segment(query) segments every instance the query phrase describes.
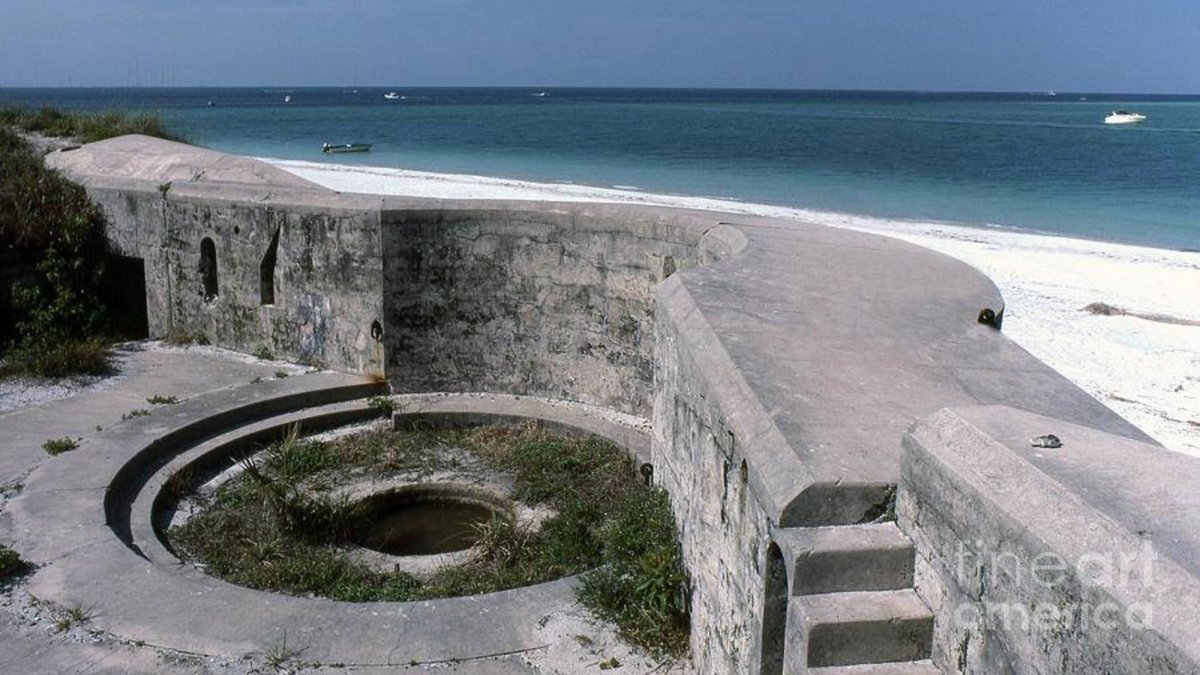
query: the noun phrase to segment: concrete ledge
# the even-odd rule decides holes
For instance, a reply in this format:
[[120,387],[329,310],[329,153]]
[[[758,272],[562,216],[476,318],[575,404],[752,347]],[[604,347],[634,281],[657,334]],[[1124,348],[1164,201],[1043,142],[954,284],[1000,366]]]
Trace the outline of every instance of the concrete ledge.
[[[1194,508],[1197,460],[1080,426],[1003,407],[976,407],[941,411],[917,423],[905,437],[898,508],[901,527],[914,540],[918,558],[917,589],[937,615],[933,660],[944,669],[972,672],[1027,671],[1075,673],[1176,673],[1200,671],[1200,581],[1194,569],[1197,534]],[[1064,441],[1061,449],[1030,449],[1028,438],[1052,432]],[[1123,476],[1122,486],[1113,483],[1117,472]]]
[[159,184],[170,182],[199,182],[249,184],[267,187],[301,188],[315,190],[327,190],[318,185],[261,161],[215,151],[184,143],[178,143],[136,134],[132,134],[88,144],[85,150],[75,149],[52,153],[46,157],[51,167],[76,175],[101,174],[107,176],[149,181]]
[[393,414],[396,428],[411,426],[452,426],[537,421],[558,432],[569,434],[585,433],[607,439],[631,452],[639,463],[650,461],[649,423],[641,418],[575,402],[559,401],[534,397],[484,393],[431,393],[394,396],[398,410]]

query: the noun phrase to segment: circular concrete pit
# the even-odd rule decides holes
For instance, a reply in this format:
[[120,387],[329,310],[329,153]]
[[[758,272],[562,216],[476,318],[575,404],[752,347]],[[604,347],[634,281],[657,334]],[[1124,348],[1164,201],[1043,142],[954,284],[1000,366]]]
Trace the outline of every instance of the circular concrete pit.
[[[104,429],[64,461],[47,461],[29,478],[21,495],[9,504],[16,545],[40,566],[28,580],[30,593],[58,605],[88,607],[94,612],[90,627],[124,639],[192,653],[237,658],[259,653],[282,640],[304,646],[307,663],[394,665],[476,659],[544,648],[548,637],[539,633],[547,618],[577,611],[573,577],[490,594],[416,602],[352,603],[263,592],[231,585],[178,560],[163,533],[170,522],[162,516],[179,499],[181,483],[189,489],[220,473],[247,449],[282,436],[294,424],[309,433],[378,417],[366,398],[380,393],[380,385],[345,375],[316,374],[249,385],[206,395]],[[603,436],[644,459],[649,445],[644,421],[595,408],[512,395],[400,395],[398,424],[471,424],[502,419],[540,419],[553,426]],[[396,507],[407,513],[396,522],[425,533],[418,551],[461,548],[454,556],[470,551],[463,524],[495,516],[514,517],[504,503],[486,494],[395,486],[378,498],[381,530],[392,526]],[[440,500],[470,517],[440,515],[441,524],[413,528],[413,511],[424,511]],[[370,543],[388,549],[383,539]]]
[[512,506],[487,493],[456,485],[420,484],[372,495],[361,502],[367,511],[369,524],[359,543],[368,549],[395,556],[428,556],[464,551],[476,545],[480,529],[495,519],[512,521]]

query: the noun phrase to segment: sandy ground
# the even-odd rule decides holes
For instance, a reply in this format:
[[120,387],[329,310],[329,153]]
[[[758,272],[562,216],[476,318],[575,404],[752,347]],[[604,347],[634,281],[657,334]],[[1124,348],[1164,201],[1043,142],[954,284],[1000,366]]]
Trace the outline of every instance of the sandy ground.
[[[948,254],[976,267],[996,282],[1006,301],[1004,331],[1010,338],[1171,449],[1200,457],[1200,254],[991,229],[892,220],[686,196],[659,195],[627,190],[371,167],[353,167],[297,161],[267,160],[297,175],[342,192],[462,199],[497,199],[635,203],[715,210],[805,221],[896,237]],[[1098,301],[1119,308],[1128,314],[1096,315],[1083,308]]]

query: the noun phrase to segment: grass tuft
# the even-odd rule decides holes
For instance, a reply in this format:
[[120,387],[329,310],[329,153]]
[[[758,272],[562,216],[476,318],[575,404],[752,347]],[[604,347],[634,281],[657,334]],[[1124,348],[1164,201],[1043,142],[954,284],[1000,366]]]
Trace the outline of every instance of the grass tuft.
[[307,646],[298,648],[288,644],[286,631],[279,642],[269,645],[264,651],[264,660],[267,666],[277,671],[284,671],[287,665],[295,660],[307,650]]
[[82,375],[97,376],[109,375],[114,372],[108,342],[98,338],[73,338],[65,337],[55,341],[27,338],[8,351],[0,375],[23,375],[46,378],[58,378]]
[[58,632],[65,632],[74,626],[86,623],[94,617],[94,612],[89,608],[77,604],[69,607],[65,610],[64,614],[55,621],[55,627]]
[[68,437],[61,437],[63,438],[51,439],[44,442],[42,446],[43,450],[50,456],[56,456],[76,449],[80,446],[78,440]]

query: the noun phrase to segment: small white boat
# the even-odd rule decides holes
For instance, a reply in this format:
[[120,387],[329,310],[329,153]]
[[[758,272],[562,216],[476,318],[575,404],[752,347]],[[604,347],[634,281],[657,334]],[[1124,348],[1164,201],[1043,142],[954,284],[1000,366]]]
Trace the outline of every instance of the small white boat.
[[1148,118],[1142,114],[1120,110],[1116,110],[1109,113],[1104,120],[1104,124],[1114,125],[1138,123],[1144,121]]
[[401,98],[399,94],[395,92],[389,92],[384,94],[384,98],[388,100],[397,100]]
[[322,149],[323,153],[344,153],[369,152],[373,144],[359,143],[333,144],[324,143]]
[[289,95],[285,95],[284,99],[284,103],[290,103],[291,101],[291,96]]
[[541,98],[547,96],[547,92],[544,91],[531,94],[532,96]]

